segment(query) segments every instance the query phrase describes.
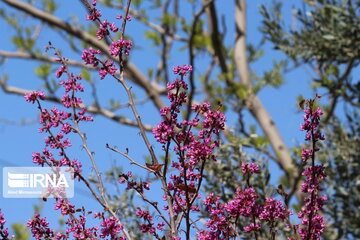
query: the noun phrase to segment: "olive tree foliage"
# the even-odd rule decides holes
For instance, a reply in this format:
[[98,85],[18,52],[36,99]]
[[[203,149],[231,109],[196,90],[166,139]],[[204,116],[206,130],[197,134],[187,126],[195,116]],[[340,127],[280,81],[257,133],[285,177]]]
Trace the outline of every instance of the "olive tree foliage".
[[323,125],[326,130],[327,142],[325,147],[329,150],[321,157],[323,161],[327,163],[328,175],[327,187],[329,200],[325,211],[329,218],[329,223],[332,227],[327,236],[328,239],[356,239],[360,238],[358,217],[360,202],[359,159],[359,127],[360,85],[358,74],[360,57],[359,53],[360,25],[360,1],[344,0],[331,0],[315,1],[309,0],[304,2],[304,8],[293,11],[296,24],[290,27],[286,25],[281,13],[281,2],[275,2],[272,9],[261,8],[263,19],[262,31],[267,39],[273,43],[275,48],[283,52],[296,64],[306,66],[313,75],[313,88],[323,90],[328,98],[327,114]]
[[360,150],[360,122],[359,114],[355,112],[351,112],[346,115],[348,121],[345,126],[338,118],[333,118],[330,123],[326,128],[326,134],[329,138],[328,153],[320,157],[325,162],[327,162],[328,174],[327,190],[329,197],[329,202],[325,210],[326,214],[329,216],[330,224],[335,228],[328,233],[336,235],[336,239],[360,239],[360,223],[355,219],[359,219],[360,195],[360,178],[359,174],[360,166],[359,156]]
[[[360,1],[341,0],[325,1],[304,1],[301,9],[294,9],[293,19],[282,18],[281,2],[273,1],[259,8],[263,16],[262,30],[263,38],[257,43],[248,42],[246,28],[251,26],[247,21],[245,0],[226,1],[225,5],[218,0],[133,0],[130,13],[134,22],[143,26],[142,38],[133,38],[135,51],[143,51],[145,41],[151,41],[155,54],[141,69],[130,55],[126,62],[125,76],[136,89],[135,95],[138,104],[148,104],[157,112],[164,105],[166,84],[172,79],[170,71],[179,56],[195,69],[189,76],[190,95],[189,108],[192,102],[204,100],[222,104],[226,113],[239,119],[234,126],[228,126],[222,140],[224,144],[219,153],[219,161],[210,165],[207,170],[205,191],[222,194],[224,201],[236,190],[235,182],[246,181],[241,177],[240,166],[243,161],[256,161],[267,169],[269,160],[278,165],[282,172],[281,184],[290,197],[296,195],[300,201],[299,187],[301,163],[298,149],[293,151],[284,141],[278,129],[258,95],[261,89],[283,85],[283,73],[293,68],[304,67],[310,72],[314,92],[321,91],[329,104],[325,105],[325,125],[332,130],[328,140],[333,151],[327,152],[331,168],[339,168],[352,159],[355,168],[345,175],[342,171],[330,171],[329,186],[333,186],[331,202],[326,212],[330,220],[331,230],[336,232],[339,239],[349,236],[359,236],[354,215],[347,214],[358,205],[357,195],[351,192],[360,186],[353,179],[359,178],[356,167],[359,161],[355,148],[356,134],[350,130],[349,118],[337,115],[339,107],[351,112],[359,111],[360,84],[354,72],[359,63],[360,15]],[[49,100],[58,103],[62,102],[50,75],[57,69],[56,60],[45,54],[38,40],[43,32],[54,32],[63,38],[67,51],[78,57],[83,47],[94,47],[106,54],[109,44],[106,40],[98,41],[96,35],[95,23],[77,20],[84,18],[87,9],[83,7],[83,16],[59,15],[58,11],[62,6],[62,2],[53,0],[33,1],[1,0],[1,16],[14,30],[14,35],[10,37],[15,48],[9,49],[0,49],[0,56],[5,59],[17,58],[37,62],[36,75],[44,82]],[[137,126],[136,121],[128,116],[124,108],[128,105],[97,91],[101,83],[95,73],[97,69],[84,65],[78,58],[69,58],[68,65],[79,69],[92,90],[87,97],[92,100],[92,104],[87,106],[87,111],[95,115],[100,115],[123,126]],[[262,46],[267,41],[271,42],[276,50],[283,52],[287,56],[284,60],[274,63],[273,69],[264,73],[255,71],[251,65],[263,56]],[[132,206],[135,210],[134,193],[115,192],[109,196],[115,209],[123,209],[128,218],[129,230],[136,220]],[[26,89],[12,78],[10,71],[7,76],[0,76],[4,93],[22,95],[31,89]],[[254,184],[265,195],[276,190],[268,187],[271,172],[263,170],[262,175]],[[122,11],[125,2],[118,0],[98,0],[103,9]],[[107,181],[115,183],[121,169],[121,165],[106,172]],[[258,130],[244,121],[244,115],[248,111],[259,126]],[[224,8],[231,8],[234,15],[233,22],[224,21]],[[343,196],[347,196],[348,204],[342,204]],[[151,124],[145,124],[146,131],[151,131]],[[244,148],[253,150],[251,154],[245,154]],[[335,182],[343,182],[346,187],[342,188]],[[235,36],[234,41],[229,41],[230,36]],[[353,158],[344,158],[347,153]],[[341,220],[346,217],[349,224]],[[341,137],[350,143],[345,144]],[[350,144],[355,144],[353,149]]]

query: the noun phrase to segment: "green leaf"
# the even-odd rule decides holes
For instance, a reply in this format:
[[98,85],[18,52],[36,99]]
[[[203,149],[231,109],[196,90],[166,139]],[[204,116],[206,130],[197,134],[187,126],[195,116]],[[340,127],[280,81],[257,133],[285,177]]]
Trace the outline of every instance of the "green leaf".
[[152,79],[153,75],[153,69],[149,68],[151,69],[147,69],[147,74],[149,79]]
[[156,45],[160,45],[161,41],[161,39],[159,35],[155,32],[151,31],[146,31],[145,33],[145,37],[148,39],[152,40],[155,46]]
[[18,25],[18,21],[14,18],[8,18],[7,20],[9,24],[15,27],[19,26]]
[[245,100],[247,98],[248,94],[248,87],[246,85],[242,84],[237,84],[236,87],[235,91],[236,95],[240,98],[239,99]]
[[27,227],[24,224],[16,223],[12,225],[12,229],[14,230],[15,239],[20,240],[26,240],[30,239],[30,234]]
[[131,2],[134,6],[139,7],[142,2],[142,0],[132,0],[132,2]]
[[163,16],[162,22],[163,24],[168,26],[175,27],[177,18],[175,18],[177,17],[169,14],[167,14],[165,13]]
[[26,41],[26,45],[25,49],[29,51],[34,47],[35,43],[36,42],[32,39],[27,39]]
[[265,147],[269,142],[267,138],[262,136],[255,136],[257,137],[253,137],[252,136],[251,141],[254,145],[255,147],[260,149],[261,148]]
[[252,134],[256,133],[256,125],[252,125],[254,124],[250,125],[249,129],[250,127],[250,133]]
[[322,37],[327,40],[332,40],[336,39],[336,37],[332,35],[328,34],[327,35],[323,35]]
[[91,74],[86,69],[82,69],[81,71],[81,75],[83,78],[85,80],[89,82],[91,81]]
[[52,13],[56,10],[57,6],[55,2],[53,1],[55,0],[43,0],[43,2],[44,8],[46,12]]
[[329,75],[333,75],[337,77],[339,76],[339,68],[337,66],[333,65],[329,65],[326,69],[326,73]]
[[23,47],[23,42],[22,38],[16,36],[12,38],[12,41],[16,47],[20,48]]
[[48,77],[50,73],[51,67],[51,65],[49,64],[43,64],[38,67],[34,69],[36,75],[39,76],[39,77],[44,79]]

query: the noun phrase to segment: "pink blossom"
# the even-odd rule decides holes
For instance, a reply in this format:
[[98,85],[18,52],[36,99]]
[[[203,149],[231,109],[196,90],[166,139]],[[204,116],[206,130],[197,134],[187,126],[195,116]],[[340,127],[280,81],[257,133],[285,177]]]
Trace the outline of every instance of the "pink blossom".
[[2,239],[7,239],[8,235],[9,235],[8,230],[8,228],[5,228],[5,225],[6,221],[4,217],[4,215],[1,210],[1,207],[0,209],[0,237],[2,237]]
[[[88,20],[95,21],[100,20],[101,15],[102,16],[100,11],[97,9],[93,7],[89,9],[89,13],[91,14],[87,15],[86,16],[86,20]],[[97,1],[93,0],[92,5],[95,6],[96,6],[96,2]]]
[[[130,15],[127,15],[126,19],[127,21],[131,21],[132,20]],[[122,19],[123,17],[123,15],[116,15],[116,19]]]
[[105,238],[110,235],[111,239],[117,239],[116,237],[123,229],[123,225],[121,225],[115,217],[111,216],[112,217],[106,218],[101,222],[100,226],[102,227],[100,236],[101,238]]
[[104,37],[109,35],[109,32],[108,27],[109,27],[112,32],[117,32],[118,30],[118,29],[115,24],[116,23],[110,23],[106,20],[104,20],[100,25],[99,29],[96,34],[99,40],[103,39]]
[[265,202],[264,206],[259,216],[259,219],[265,221],[269,222],[273,222],[277,220],[283,221],[287,219],[291,213],[284,206],[281,201],[276,201],[275,199],[271,198],[267,198]]
[[31,231],[34,238],[35,236],[35,239],[51,239],[53,236],[54,238],[54,233],[52,229],[49,228],[49,224],[46,220],[46,217],[42,218],[39,217],[41,216],[37,213],[36,212],[33,219],[28,221],[27,226],[31,228]]
[[252,174],[259,173],[260,173],[260,169],[258,165],[254,163],[249,163],[251,164],[246,163],[242,163],[241,166],[241,171],[242,171],[244,175],[248,173]]
[[133,44],[131,40],[127,40],[119,39],[119,40],[112,42],[110,46],[110,54],[114,56],[118,56],[120,53],[124,52],[125,55],[129,55],[132,45]]
[[86,64],[90,64],[94,66],[95,68],[99,63],[99,62],[95,55],[97,54],[101,54],[101,51],[99,50],[94,50],[94,49],[90,47],[89,49],[84,49],[82,54],[81,57],[85,63]]
[[174,74],[177,74],[181,76],[186,76],[187,74],[188,73],[192,71],[193,70],[191,65],[183,65],[182,67],[180,66],[174,67],[173,70]]
[[63,199],[57,199],[57,201],[56,201],[54,209],[56,210],[61,209],[61,214],[64,215],[62,216],[71,214],[75,213],[74,205],[72,205],[67,201],[66,201]]
[[65,65],[62,65],[56,72],[56,77],[59,78],[61,77],[64,72],[66,72],[66,68]]
[[255,232],[259,230],[260,229],[260,225],[259,223],[253,224],[255,223],[250,223],[249,225],[244,227],[244,232],[250,233],[251,232]]
[[315,164],[315,153],[320,150],[316,145],[317,141],[325,139],[319,130],[320,117],[323,113],[320,108],[312,109],[315,100],[307,100],[307,108],[303,109],[305,113],[304,118],[304,122],[301,126],[301,130],[306,131],[305,140],[312,142],[312,149],[302,149],[302,161],[305,162],[311,158],[311,165],[305,168],[302,174],[305,178],[304,182],[301,185],[301,191],[307,194],[305,198],[305,206],[298,212],[298,216],[301,220],[301,225],[296,226],[301,239],[309,239],[316,240],[321,239],[321,235],[324,231],[325,225],[323,216],[319,215],[319,211],[321,211],[326,200],[326,196],[321,196],[322,189],[320,185],[326,176],[324,166]]
[[37,164],[38,165],[44,166],[45,161],[46,161],[45,157],[40,155],[40,153],[36,152],[35,151],[32,155],[33,163]]
[[24,97],[28,103],[29,102],[34,103],[35,101],[39,99],[43,100],[45,99],[45,95],[44,92],[40,91],[33,91],[35,92],[27,93],[25,94]]
[[107,74],[114,75],[116,73],[117,69],[115,66],[113,61],[111,60],[106,60],[103,67],[99,70],[100,80],[101,78],[101,80],[105,78]]

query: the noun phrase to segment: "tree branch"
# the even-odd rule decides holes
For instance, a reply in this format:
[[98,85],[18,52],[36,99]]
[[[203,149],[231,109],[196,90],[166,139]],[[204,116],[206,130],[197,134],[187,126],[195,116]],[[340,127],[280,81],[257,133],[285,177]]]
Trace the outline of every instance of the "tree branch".
[[[88,107],[83,106],[81,107],[85,107],[87,112],[98,115],[101,115],[112,120],[121,124],[127,125],[129,126],[138,127],[138,126],[137,122],[129,119],[125,117],[117,115],[111,111],[103,108],[100,108],[88,106]],[[10,86],[7,86],[4,82],[0,82],[0,85],[4,92],[12,94],[21,95],[23,96],[27,93],[32,92],[32,90],[27,90],[14,87]],[[59,104],[62,104],[61,99],[51,96],[46,96],[45,99]],[[144,125],[144,129],[149,132],[153,129],[151,125]]]
[[[139,12],[132,8],[129,9],[129,14],[138,20],[145,24],[145,25],[161,34],[163,34],[172,38],[179,41],[185,42],[188,40],[187,39],[183,37],[172,32],[167,31],[164,27],[151,22]],[[121,9],[123,8],[122,4],[120,2],[119,5],[117,5],[112,2],[108,2],[109,6]]]
[[218,26],[218,21],[216,13],[216,10],[214,2],[211,2],[207,8],[206,7],[206,12],[208,23],[209,32],[211,37],[211,41],[214,52],[218,63],[221,69],[222,73],[226,73],[228,72],[228,68],[226,64],[226,57],[224,52],[223,45],[221,42],[221,37]]
[[[15,0],[3,0],[3,2],[17,9],[30,15],[47,23],[48,24],[63,30],[69,34],[87,43],[100,50],[105,54],[112,60],[117,61],[117,59],[110,55],[108,50],[109,46],[103,42],[98,41],[98,39],[88,33],[73,26],[50,14],[46,12],[40,10],[30,4]],[[164,106],[159,94],[157,85],[152,85],[149,81],[141,72],[136,66],[129,62],[126,62],[126,68],[125,76],[131,80],[135,83],[139,85],[145,90],[152,100],[157,108],[159,109]]]
[[[34,54],[22,52],[12,52],[0,50],[0,56],[9,58],[28,59],[35,60],[52,63],[60,64],[57,60],[57,59],[53,57],[49,57],[46,55]],[[68,65],[85,68],[90,69],[95,69],[95,68],[89,65],[87,65],[79,61],[69,59],[67,62]]]
[[241,83],[248,88],[248,97],[246,100],[246,106],[260,125],[262,129],[269,139],[271,146],[277,157],[277,163],[284,171],[292,183],[294,179],[298,174],[295,166],[292,160],[290,153],[285,144],[274,122],[260,100],[252,91],[252,85],[249,72],[249,68],[246,53],[247,52],[246,45],[246,5],[245,0],[235,0],[236,5],[235,12],[236,33],[235,48],[235,64]]

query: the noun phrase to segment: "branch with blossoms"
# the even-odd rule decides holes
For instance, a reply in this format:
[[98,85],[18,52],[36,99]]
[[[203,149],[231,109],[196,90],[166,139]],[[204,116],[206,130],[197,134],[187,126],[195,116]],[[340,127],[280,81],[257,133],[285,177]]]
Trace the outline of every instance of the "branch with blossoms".
[[[163,155],[163,162],[159,162],[160,157],[155,154],[133,99],[130,87],[124,77],[125,59],[130,53],[133,43],[125,38],[126,23],[132,19],[128,14],[131,1],[128,0],[124,16],[117,16],[122,22],[120,39],[114,39],[111,34],[120,31],[116,24],[101,19],[101,13],[96,7],[96,0],[91,3],[84,1],[89,13],[87,20],[99,23],[97,35],[99,41],[108,38],[111,42],[107,55],[111,55],[113,59],[102,59],[98,56],[103,52],[99,49],[84,49],[81,57],[86,64],[98,68],[100,80],[111,76],[123,87],[129,100],[129,104],[146,148],[150,156],[150,162],[144,163],[135,160],[129,154],[107,144],[107,148],[121,155],[137,166],[151,174],[161,184],[162,200],[150,198],[148,192],[153,188],[150,181],[136,180],[131,171],[117,175],[119,184],[127,184],[125,191],[134,190],[146,205],[137,206],[136,215],[140,223],[138,227],[142,234],[159,239],[178,240],[182,238],[191,239],[195,236],[200,240],[221,239],[240,239],[241,235],[258,240],[267,229],[272,240],[281,235],[291,235],[288,239],[318,240],[324,229],[324,220],[320,213],[326,197],[321,196],[321,182],[325,177],[324,166],[315,164],[316,143],[324,138],[318,129],[322,111],[314,107],[315,99],[304,101],[305,121],[301,129],[307,131],[305,139],[312,142],[311,149],[302,149],[302,159],[305,164],[311,158],[311,166],[305,168],[303,174],[306,178],[300,189],[308,195],[305,200],[306,204],[298,214],[302,224],[296,225],[292,224],[290,218],[291,212],[285,203],[287,195],[280,185],[277,189],[283,199],[272,197],[262,197],[252,184],[252,179],[261,171],[258,165],[252,162],[244,162],[240,169],[246,184],[237,186],[233,199],[223,203],[217,193],[211,193],[204,198],[200,194],[203,186],[206,166],[210,161],[216,161],[216,149],[221,145],[221,133],[225,128],[225,117],[221,110],[222,105],[212,106],[206,102],[190,105],[188,90],[187,77],[194,70],[191,65],[176,66],[173,70],[175,80],[167,84],[168,98],[171,104],[160,109],[162,120],[152,131],[156,141],[162,145]],[[61,99],[65,112],[54,107],[50,110],[43,108],[41,102],[46,98],[43,92],[39,91],[25,94],[26,101],[37,104],[40,112],[41,133],[46,133],[45,146],[42,152],[35,152],[32,159],[35,164],[42,166],[71,168],[76,179],[84,183],[100,205],[104,208],[103,212],[87,211],[84,207],[76,208],[63,194],[56,197],[54,209],[59,210],[66,219],[66,233],[57,232],[50,228],[46,218],[37,213],[27,223],[35,239],[104,239],[108,238],[117,240],[132,239],[132,233],[128,232],[123,222],[126,221],[111,208],[103,181],[93,153],[88,146],[85,135],[80,129],[80,123],[93,121],[92,117],[87,115],[82,99],[76,95],[85,90],[80,82],[83,77],[70,72],[67,59],[61,56],[59,51],[50,44],[46,49],[55,51],[56,61],[62,65],[55,73],[65,93]],[[82,163],[76,159],[71,159],[68,153],[71,143],[68,137],[72,134],[78,135],[94,169],[98,183],[96,190],[82,174]],[[8,239],[8,230],[4,227],[5,221],[0,212],[0,234],[4,239]],[[100,221],[99,226],[87,227],[87,219],[90,216]],[[278,232],[280,224],[286,224],[290,234]],[[206,220],[201,217],[199,212],[203,209],[209,214]],[[202,225],[200,220],[205,220],[206,224]],[[185,108],[185,118],[181,117]],[[56,159],[54,152],[61,158]]]
[[0,211],[0,235],[1,239],[8,240],[10,239],[14,239],[14,237],[9,238],[9,235],[8,228],[5,228],[5,225],[6,221],[4,217],[4,215],[1,211],[1,208]]
[[[65,58],[61,57],[60,52],[51,45],[47,48],[54,50],[59,62],[62,64],[56,73],[56,77],[60,79],[65,72],[68,79],[67,81],[60,80],[58,84],[63,86],[65,91],[62,100],[63,106],[71,111],[60,111],[55,107],[49,110],[42,108],[40,101],[45,98],[44,93],[39,91],[28,93],[24,96],[28,102],[37,103],[40,111],[40,123],[44,126],[38,130],[50,134],[45,140],[46,147],[51,149],[58,150],[58,155],[62,157],[60,160],[56,160],[53,153],[47,148],[42,151],[42,154],[37,152],[33,154],[33,162],[41,166],[58,167],[69,166],[73,171],[74,177],[84,182],[91,192],[96,200],[112,215],[108,220],[115,221],[113,225],[117,228],[116,233],[110,232],[110,235],[118,234],[120,228],[128,240],[130,236],[119,219],[115,212],[111,209],[106,197],[106,191],[102,182],[101,176],[94,159],[93,154],[89,149],[86,142],[85,134],[80,131],[79,123],[83,121],[88,122],[93,120],[91,116],[86,116],[86,111],[84,107],[79,110],[82,100],[76,96],[76,93],[84,91],[83,86],[79,83],[81,76],[70,73]],[[71,160],[65,150],[72,145],[68,138],[63,139],[66,134],[75,133],[79,135],[83,143],[83,147],[86,151],[91,161],[94,170],[98,179],[100,196],[98,195],[89,182],[81,173],[82,164],[77,159]],[[70,217],[66,223],[69,227],[67,233],[63,237],[68,237],[71,232],[74,237],[83,236],[93,238],[97,236],[97,229],[93,228],[89,229],[85,228],[86,218],[85,209],[78,219],[74,214],[75,212],[73,204],[72,206],[67,199],[57,198],[56,202],[66,203],[66,209],[73,209],[69,211],[63,211],[63,207],[55,206],[55,209],[62,209],[61,213],[65,216],[67,215]],[[33,227],[33,224],[42,226],[42,229],[48,229],[45,219],[40,219],[40,215],[36,214],[33,219],[29,223],[32,227],[33,236],[39,240],[46,233],[48,238],[55,236],[52,231],[40,231],[39,228]],[[56,128],[60,128],[59,133],[55,134],[54,132]],[[79,229],[75,226],[84,226]]]
[[322,188],[320,184],[326,177],[324,165],[320,164],[316,164],[316,153],[320,150],[317,144],[317,142],[325,139],[324,135],[319,131],[320,118],[323,114],[322,110],[315,105],[315,100],[322,97],[320,95],[316,95],[315,99],[305,100],[301,102],[301,106],[306,106],[304,110],[305,113],[304,118],[304,122],[301,126],[301,130],[306,132],[305,140],[311,142],[311,148],[302,148],[302,160],[305,165],[310,159],[310,166],[307,166],[302,173],[306,180],[301,185],[301,191],[307,194],[305,201],[305,205],[298,214],[298,216],[301,220],[301,226],[298,227],[298,232],[302,239],[310,240],[319,239],[325,228],[325,222],[324,217],[319,213],[323,208],[324,203],[327,199],[327,197],[321,195]]

